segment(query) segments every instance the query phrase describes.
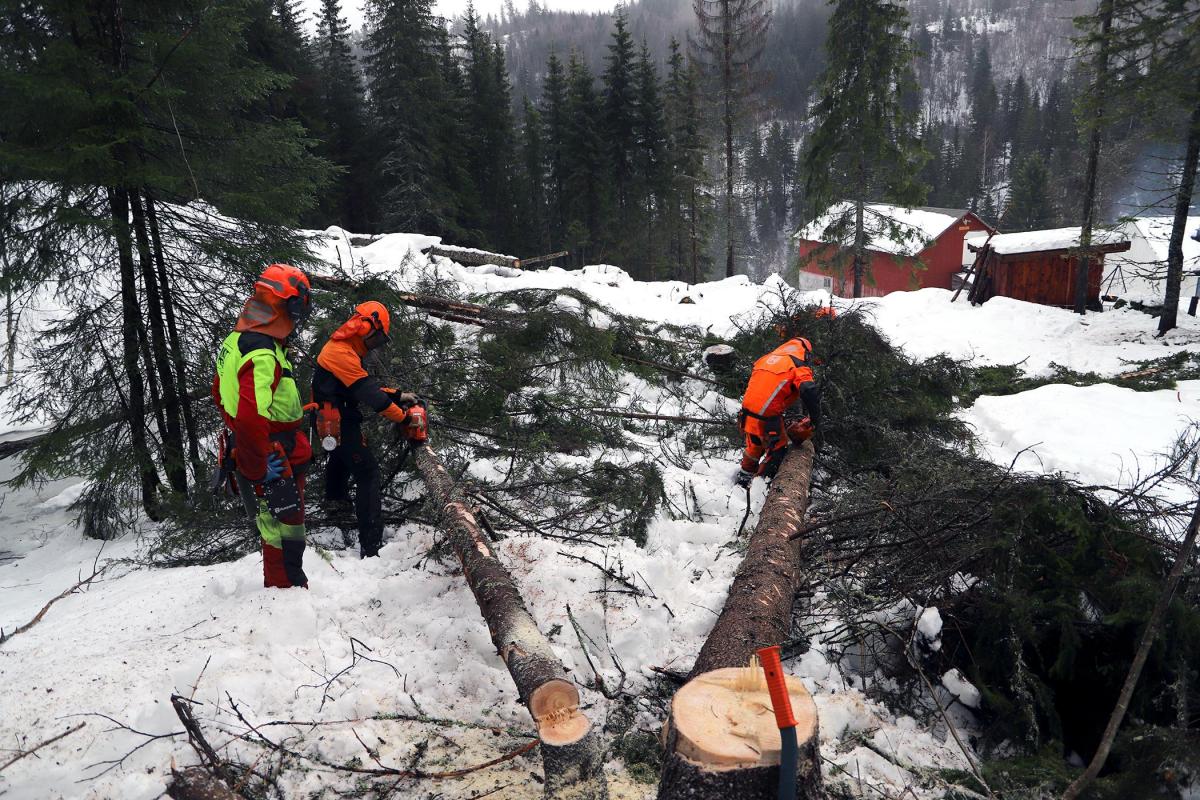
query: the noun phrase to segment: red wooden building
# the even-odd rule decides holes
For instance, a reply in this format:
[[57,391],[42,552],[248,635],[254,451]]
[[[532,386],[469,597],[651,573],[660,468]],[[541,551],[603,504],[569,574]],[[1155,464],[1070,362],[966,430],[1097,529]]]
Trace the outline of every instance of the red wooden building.
[[[1080,267],[1080,227],[996,235],[984,242],[970,244],[970,249],[977,254],[972,272],[969,298],[973,304],[980,304],[994,296],[1003,296],[1051,306],[1074,307],[1074,283]],[[1088,307],[1097,311],[1101,308],[1100,289],[1106,254],[1128,251],[1131,245],[1122,233],[1111,231],[1097,231],[1089,248],[1088,287]]]
[[[909,209],[883,204],[867,204],[864,216],[869,261],[863,289],[864,296],[882,296],[894,291],[933,287],[950,289],[953,276],[967,268],[974,259],[965,247],[965,236],[971,232],[994,233],[995,229],[968,210],[921,207]],[[835,205],[795,235],[799,257],[799,288],[804,289],[826,288],[838,295],[849,296],[853,287],[852,248],[854,225],[854,203],[844,202]]]

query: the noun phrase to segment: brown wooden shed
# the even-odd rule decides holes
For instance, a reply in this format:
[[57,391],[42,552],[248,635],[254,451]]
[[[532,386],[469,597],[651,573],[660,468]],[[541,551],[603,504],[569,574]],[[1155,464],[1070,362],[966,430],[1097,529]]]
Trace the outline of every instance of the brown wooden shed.
[[[1077,227],[996,235],[979,245],[967,245],[977,256],[971,272],[973,277],[969,298],[977,306],[994,296],[1003,296],[1040,304],[1071,308],[1074,302],[1074,283],[1085,251],[1080,247],[1081,229]],[[1120,233],[1109,231],[1097,231],[1088,250],[1088,308],[1100,309],[1100,290],[1106,254],[1130,250],[1130,242]]]

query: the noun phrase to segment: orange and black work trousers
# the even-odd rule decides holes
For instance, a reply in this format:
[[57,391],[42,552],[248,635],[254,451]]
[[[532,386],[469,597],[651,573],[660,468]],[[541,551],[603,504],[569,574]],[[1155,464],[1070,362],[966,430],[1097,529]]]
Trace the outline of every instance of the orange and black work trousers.
[[752,474],[773,478],[786,452],[788,443],[782,415],[762,416],[743,408],[739,415],[739,427],[744,436],[744,451],[740,468]]

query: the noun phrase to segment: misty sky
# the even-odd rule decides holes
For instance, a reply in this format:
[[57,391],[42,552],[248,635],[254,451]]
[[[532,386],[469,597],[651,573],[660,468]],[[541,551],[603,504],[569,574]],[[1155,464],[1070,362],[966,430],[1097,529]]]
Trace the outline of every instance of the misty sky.
[[[617,0],[539,0],[539,4],[553,9],[576,11],[608,11],[615,7]],[[362,9],[366,0],[342,0],[342,8],[353,30],[358,30],[364,21]],[[435,12],[443,16],[450,17],[460,14],[466,9],[468,0],[435,0]],[[475,6],[480,16],[498,15],[504,0],[475,0]],[[309,15],[310,26],[321,5],[321,0],[304,0],[303,4]],[[529,0],[514,0],[514,4],[520,10],[524,10]]]

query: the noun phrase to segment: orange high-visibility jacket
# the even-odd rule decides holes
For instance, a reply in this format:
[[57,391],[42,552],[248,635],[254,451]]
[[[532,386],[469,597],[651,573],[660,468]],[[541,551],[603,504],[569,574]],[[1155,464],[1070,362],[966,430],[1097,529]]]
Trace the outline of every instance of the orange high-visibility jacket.
[[810,402],[809,397],[817,390],[811,366],[811,343],[806,339],[798,338],[790,340],[756,361],[742,403],[743,407],[751,416],[760,418],[781,416],[803,393],[805,397],[806,410],[816,425],[820,416],[819,401]]

